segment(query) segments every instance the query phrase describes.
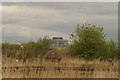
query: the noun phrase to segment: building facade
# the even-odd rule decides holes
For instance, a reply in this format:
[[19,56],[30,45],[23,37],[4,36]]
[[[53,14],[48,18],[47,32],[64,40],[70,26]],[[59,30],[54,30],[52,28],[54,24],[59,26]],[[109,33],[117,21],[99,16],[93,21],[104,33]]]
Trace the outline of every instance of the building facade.
[[56,47],[59,46],[66,46],[68,43],[68,41],[64,39],[62,38],[64,37],[53,37],[51,41],[52,41],[52,46]]

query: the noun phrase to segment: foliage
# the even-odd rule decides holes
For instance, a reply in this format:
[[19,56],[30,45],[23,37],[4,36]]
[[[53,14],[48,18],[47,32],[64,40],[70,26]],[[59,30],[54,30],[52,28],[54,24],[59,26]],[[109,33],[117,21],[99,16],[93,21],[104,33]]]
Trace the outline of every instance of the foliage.
[[10,44],[7,42],[3,43],[2,44],[2,50],[3,56],[8,57],[15,57],[16,56],[16,52],[22,48],[18,45],[16,44]]
[[[53,48],[56,49],[61,55],[62,56],[71,56],[71,55],[76,57],[83,58],[87,60],[91,60],[95,58],[102,58],[107,59],[111,58],[113,59],[117,57],[118,51],[118,43],[112,40],[107,41],[105,37],[106,34],[104,34],[103,29],[103,27],[97,27],[94,25],[86,24],[86,23],[80,26],[78,23],[78,25],[74,32],[70,35],[71,43],[72,44],[65,46],[67,47],[59,48]],[[17,44],[11,44],[7,42],[3,43],[2,44],[2,53],[4,57],[10,57],[19,59],[28,58],[34,58],[38,57],[42,58],[46,53],[48,51],[52,49],[53,49],[51,39],[50,41],[49,37],[43,37],[45,38],[40,38],[37,42],[31,41],[27,43]],[[67,54],[70,53],[72,54]]]
[[2,48],[2,44],[0,44],[0,51]]
[[74,34],[73,32],[70,37],[71,41],[71,46],[70,51],[71,49],[71,54],[74,56],[76,56],[80,58],[88,59],[101,58],[101,57],[106,59],[109,58],[113,57],[113,52],[115,55],[116,49],[116,45],[112,45],[114,44],[113,42],[109,42],[109,45],[105,38],[105,35],[107,34],[104,34],[103,29],[103,27],[97,27],[94,25],[86,24],[86,23],[80,26],[79,25],[78,23],[77,29],[76,27]]
[[112,40],[108,41],[108,47],[109,45],[108,50],[109,51],[108,56],[113,59],[118,57],[118,46],[117,42],[116,42]]
[[22,43],[21,45],[15,44],[11,44],[7,42],[6,42],[2,44],[3,56],[8,57],[12,57],[20,59],[23,58],[34,58],[40,56],[38,57],[43,57],[48,50],[51,49],[51,41],[48,37],[44,37],[43,39],[40,38],[37,42],[33,42],[33,41],[26,43]]

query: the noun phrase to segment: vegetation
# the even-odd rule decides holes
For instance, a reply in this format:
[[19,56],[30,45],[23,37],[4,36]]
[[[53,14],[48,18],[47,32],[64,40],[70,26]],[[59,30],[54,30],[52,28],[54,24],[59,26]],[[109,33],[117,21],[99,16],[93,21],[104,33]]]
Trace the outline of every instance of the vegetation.
[[[110,58],[114,59],[115,58],[116,58],[118,51],[118,43],[112,40],[107,40],[105,37],[106,34],[103,31],[103,27],[97,27],[94,25],[87,24],[80,25],[78,25],[74,32],[70,35],[71,42],[72,43],[68,45],[63,47],[52,47],[52,43],[50,38],[48,37],[40,38],[37,42],[31,41],[27,43],[15,44],[11,44],[8,42],[2,43],[2,46],[0,45],[0,49],[2,47],[2,52],[3,56],[2,65],[3,68],[2,69],[3,78],[117,78],[118,76],[118,71],[117,73],[118,67],[118,62],[117,60],[111,61],[113,62],[107,61]],[[52,50],[53,52],[52,54],[58,53],[60,56],[61,57],[62,57],[60,62],[55,61],[55,62],[49,59],[50,60],[44,60],[46,59],[42,58],[49,50]],[[108,59],[105,61],[100,61],[99,58]],[[29,59],[25,61],[24,62],[24,58]],[[87,62],[84,60],[88,60]],[[43,69],[44,67],[45,69],[45,70]],[[20,60],[15,60],[18,59]],[[55,53],[54,51],[55,49]]]
[[[7,67],[7,69],[4,68],[2,71],[2,78],[118,78],[118,65],[116,61],[114,61],[114,65],[113,66],[108,62],[100,62],[100,61],[96,59],[97,60],[87,62],[83,59],[71,58],[63,58],[63,60],[59,63],[54,62],[50,61],[46,60],[48,61],[43,61],[38,58],[37,58],[33,60],[28,63],[24,63],[20,61],[14,61],[16,60],[12,58],[8,58],[2,61],[4,61],[3,67]],[[41,68],[37,66],[45,66],[46,68],[45,70],[41,70]],[[81,70],[74,70],[74,68],[77,69],[82,68],[83,70],[79,69]],[[61,68],[59,71],[59,68],[57,69],[54,68],[56,67],[60,67]],[[90,70],[93,69],[95,70],[92,72],[87,70]],[[31,66],[34,66],[35,68],[36,69],[32,69]],[[21,68],[17,69],[14,67],[18,67],[17,66]],[[85,71],[84,69],[85,67]],[[108,70],[109,68],[109,72]]]
[[54,48],[52,46],[51,39],[50,41],[49,37],[40,38],[37,42],[31,41],[27,43],[23,43],[19,45],[20,44],[11,44],[7,42],[3,43],[2,44],[2,52],[4,57],[8,57],[20,59],[27,58],[35,58],[40,57],[42,58],[48,51],[52,49],[57,50],[60,54],[61,52],[61,56],[68,56],[72,55],[74,57],[83,58],[87,60],[90,60],[98,58],[102,58],[107,59],[111,58],[114,59],[117,55],[118,51],[118,47],[117,42],[116,42],[112,40],[106,40],[105,35],[106,35],[103,31],[103,27],[97,27],[94,25],[86,24],[86,23],[80,26],[78,23],[78,25],[74,32],[70,35],[71,43],[71,44],[66,46],[66,47],[60,49]]
[[2,44],[0,42],[0,52],[2,48]]
[[11,44],[7,42],[3,43],[2,46],[2,52],[4,57],[10,57],[19,59],[24,58],[34,58],[43,56],[47,51],[51,49],[51,42],[49,38],[48,37],[44,37],[43,39],[40,38],[37,42],[33,42],[33,41],[26,43],[22,43],[21,45],[17,44]]
[[70,38],[71,40],[71,45],[70,49],[73,56],[75,56],[86,59],[102,58],[106,59],[111,58],[115,58],[116,55],[118,50],[117,49],[117,44],[113,41],[112,40],[108,41],[105,39],[105,35],[103,31],[103,27],[97,27],[94,25],[86,24],[86,23],[80,26],[79,23],[74,33],[72,33]]

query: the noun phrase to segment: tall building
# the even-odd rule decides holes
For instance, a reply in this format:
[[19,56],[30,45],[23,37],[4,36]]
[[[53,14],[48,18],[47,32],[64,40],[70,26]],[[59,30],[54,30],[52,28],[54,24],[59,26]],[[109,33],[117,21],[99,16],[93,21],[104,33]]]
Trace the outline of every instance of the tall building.
[[68,43],[68,41],[64,39],[62,38],[64,37],[53,37],[52,40],[52,46],[56,46],[54,47],[59,46],[66,46]]

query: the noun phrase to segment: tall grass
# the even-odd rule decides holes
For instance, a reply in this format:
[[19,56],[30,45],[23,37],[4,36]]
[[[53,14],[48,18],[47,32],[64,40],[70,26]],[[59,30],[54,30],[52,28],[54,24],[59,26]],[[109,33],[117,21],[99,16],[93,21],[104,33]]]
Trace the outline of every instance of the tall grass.
[[[3,70],[2,75],[3,78],[117,78],[118,76],[117,68],[118,68],[117,60],[114,61],[114,65],[113,65],[110,63],[106,61],[107,62],[100,62],[100,61],[96,59],[92,61],[85,61],[84,59],[68,58],[62,58],[62,61],[60,63],[56,62],[52,62],[51,60],[46,60],[42,59],[42,60],[38,58],[35,59],[30,62],[28,62],[24,63],[20,61],[18,62],[15,61],[15,59],[9,58],[6,59],[3,59],[3,67],[8,67],[12,66],[10,67],[19,66],[45,66],[47,67],[45,71],[43,70],[32,70],[32,69],[29,71],[28,72],[26,68],[25,69],[26,71],[20,71],[20,69],[15,71],[15,73],[13,68],[10,72],[10,69]],[[53,68],[57,66],[62,67],[70,67],[68,68],[77,67],[92,67],[96,70],[94,72],[90,74],[90,72],[86,71],[82,71],[70,69],[68,71],[67,69],[63,70],[56,70]],[[104,72],[103,69],[108,69],[109,67],[110,71],[105,70]]]

